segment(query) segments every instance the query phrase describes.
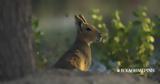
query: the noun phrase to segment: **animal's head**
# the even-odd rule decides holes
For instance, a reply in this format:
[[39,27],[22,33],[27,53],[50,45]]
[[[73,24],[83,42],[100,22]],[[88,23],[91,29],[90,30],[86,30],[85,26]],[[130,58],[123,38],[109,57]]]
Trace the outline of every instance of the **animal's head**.
[[78,33],[77,33],[81,40],[83,40],[89,43],[92,43],[93,41],[100,40],[101,36],[101,33],[92,25],[88,23],[83,15],[76,15],[75,18],[76,24],[78,28]]

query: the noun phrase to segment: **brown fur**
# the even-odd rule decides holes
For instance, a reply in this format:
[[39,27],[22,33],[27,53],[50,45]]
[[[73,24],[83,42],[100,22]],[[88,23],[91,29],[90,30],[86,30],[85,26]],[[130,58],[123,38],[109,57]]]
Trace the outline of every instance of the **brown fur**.
[[90,67],[92,58],[91,55],[91,50],[90,46],[92,42],[93,42],[98,38],[100,38],[100,34],[97,29],[93,26],[87,23],[86,18],[85,20],[84,16],[80,15],[76,15],[75,18],[76,24],[78,28],[77,31],[77,36],[75,42],[72,47],[72,48],[67,51],[56,63],[54,66],[55,68],[70,69],[70,70],[77,69],[81,71],[88,71],[89,67]]

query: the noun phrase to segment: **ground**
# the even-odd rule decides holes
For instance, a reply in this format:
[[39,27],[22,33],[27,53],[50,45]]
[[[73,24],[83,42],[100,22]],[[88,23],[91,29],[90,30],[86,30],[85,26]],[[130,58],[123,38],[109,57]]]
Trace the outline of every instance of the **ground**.
[[158,84],[157,82],[144,78],[131,74],[123,73],[113,73],[103,72],[99,73],[85,72],[81,72],[74,70],[76,71],[60,70],[47,70],[49,71],[45,71],[33,74],[34,75],[30,75],[24,78],[13,81],[1,83],[0,84]]

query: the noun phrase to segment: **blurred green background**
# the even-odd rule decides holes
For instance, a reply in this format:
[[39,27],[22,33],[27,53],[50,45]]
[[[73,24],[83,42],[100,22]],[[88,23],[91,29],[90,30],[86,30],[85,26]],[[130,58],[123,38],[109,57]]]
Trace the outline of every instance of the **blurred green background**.
[[[160,16],[159,18],[160,12],[159,7],[160,0],[32,0],[33,12],[33,28],[35,35],[36,48],[37,56],[37,61],[38,59],[37,66],[41,69],[53,65],[70,47],[73,43],[75,39],[76,35],[76,28],[74,20],[74,14],[83,14],[91,24],[95,25],[103,34],[103,41],[99,43],[95,43],[91,46],[92,48],[92,54],[95,60],[96,59],[110,71],[115,71],[116,68],[143,68],[152,67],[159,70],[160,64]],[[148,76],[153,75],[146,73],[137,73],[144,76]]]

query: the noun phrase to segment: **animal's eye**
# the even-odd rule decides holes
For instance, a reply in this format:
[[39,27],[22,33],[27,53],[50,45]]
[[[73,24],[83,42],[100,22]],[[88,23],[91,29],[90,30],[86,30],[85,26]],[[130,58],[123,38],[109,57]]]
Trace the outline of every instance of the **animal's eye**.
[[86,28],[87,33],[88,32],[93,31],[89,28]]

